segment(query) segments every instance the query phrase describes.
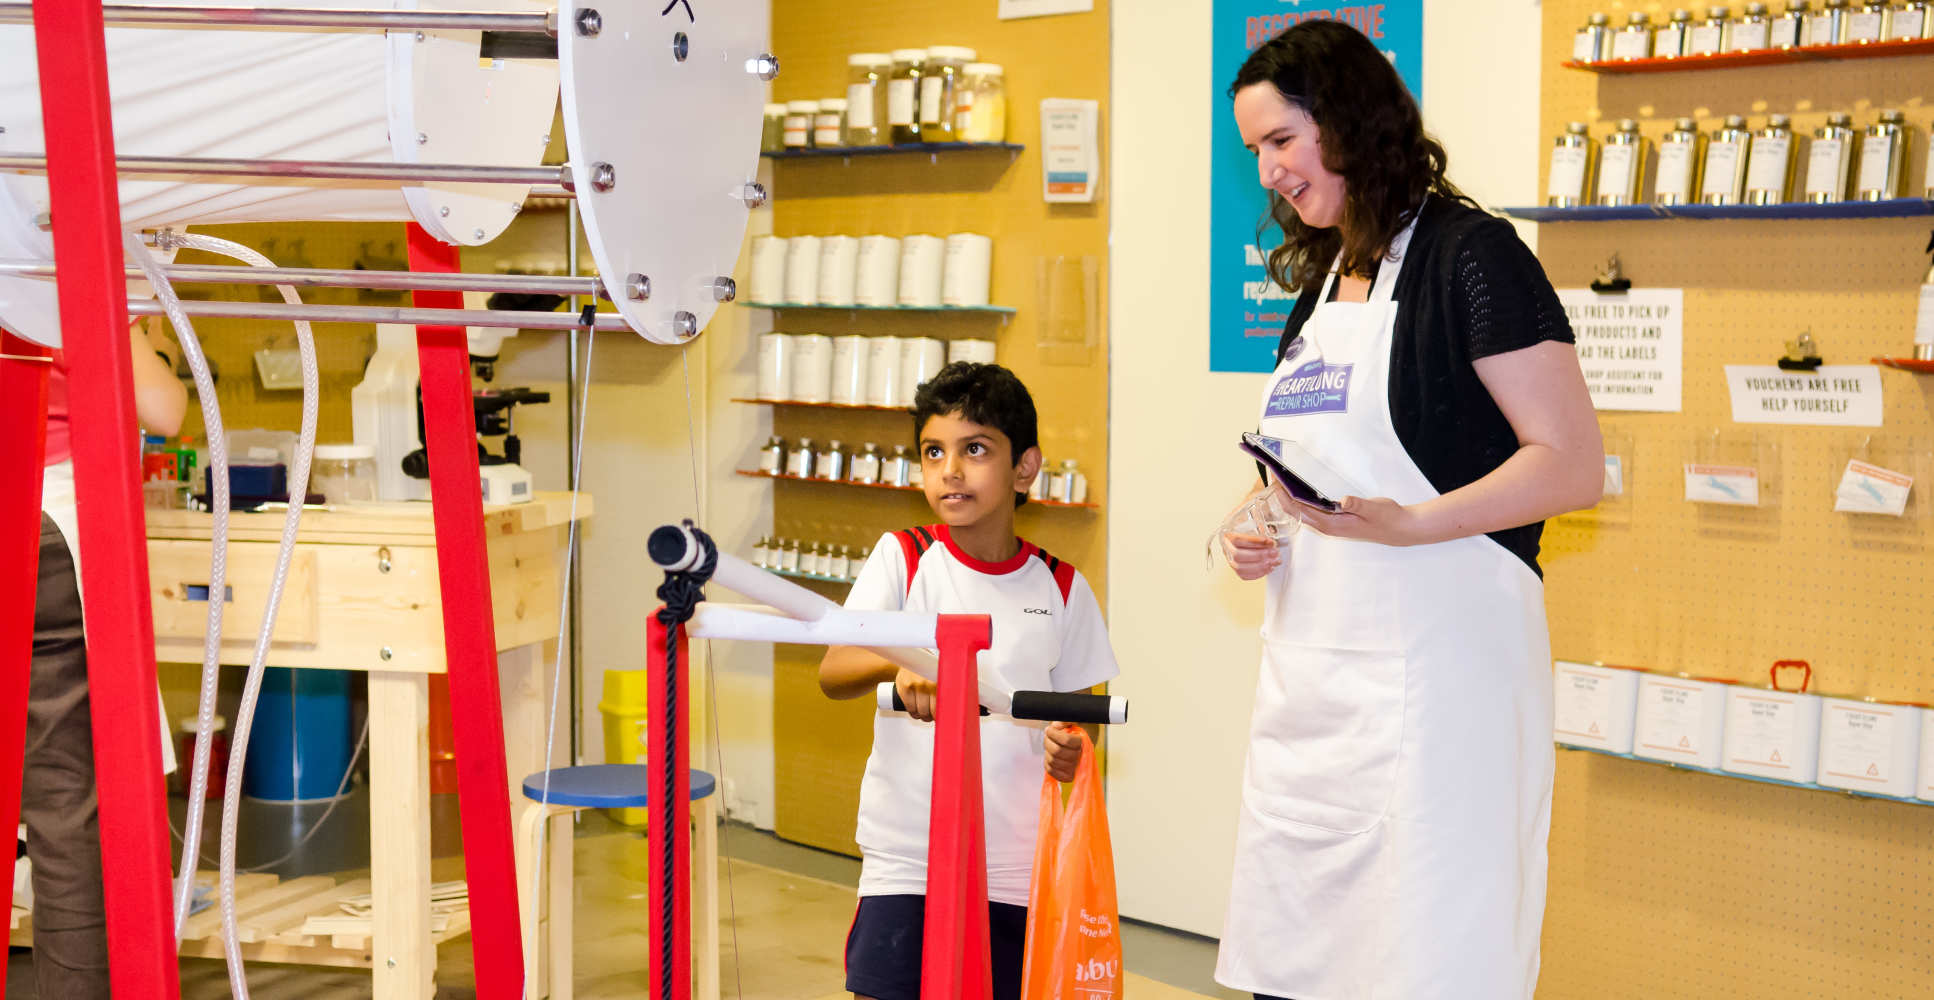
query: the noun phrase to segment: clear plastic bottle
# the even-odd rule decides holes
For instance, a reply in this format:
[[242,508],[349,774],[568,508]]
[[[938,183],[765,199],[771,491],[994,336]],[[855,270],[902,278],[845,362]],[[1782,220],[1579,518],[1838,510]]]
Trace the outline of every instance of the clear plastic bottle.
[[954,141],[955,104],[963,69],[977,58],[977,52],[970,48],[955,46],[932,46],[927,51],[927,58],[920,86],[918,116],[922,142]]
[[1005,141],[1006,103],[1003,66],[994,63],[974,62],[966,65],[955,99],[955,137],[958,141],[996,143]]
[[887,145],[889,140],[887,132],[887,83],[892,71],[892,57],[883,53],[858,53],[848,56],[845,138],[845,145],[863,147]]
[[918,112],[921,82],[925,75],[926,49],[901,49],[893,51],[891,75],[887,87],[887,120],[889,142],[894,145],[912,144],[924,141]]

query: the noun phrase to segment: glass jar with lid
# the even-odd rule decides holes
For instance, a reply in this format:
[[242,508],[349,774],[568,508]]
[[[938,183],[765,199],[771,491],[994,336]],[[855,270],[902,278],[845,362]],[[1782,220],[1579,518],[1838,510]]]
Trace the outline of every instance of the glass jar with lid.
[[888,140],[894,145],[917,143],[923,140],[918,111],[920,87],[924,76],[927,53],[925,49],[899,49],[891,52],[892,66],[887,88],[887,112]]
[[888,144],[886,123],[887,85],[892,69],[892,57],[883,53],[856,53],[848,57],[845,139],[846,146],[880,146]]
[[831,98],[818,101],[818,108],[814,121],[813,144],[814,148],[835,148],[845,146],[844,128],[848,109],[848,101],[844,98]]
[[957,46],[934,46],[928,48],[924,74],[920,84],[918,118],[923,142],[950,141],[954,140],[954,106],[962,72],[967,64],[978,59],[974,49]]
[[784,103],[769,103],[764,105],[760,152],[765,153],[774,153],[784,149],[784,126],[787,108]]
[[783,138],[785,148],[789,150],[802,150],[811,148],[814,120],[820,107],[817,101],[806,100],[787,102]]
[[999,64],[974,62],[966,65],[956,92],[954,111],[956,141],[1000,143],[1005,140],[1005,119],[1006,105],[1003,67]]
[[343,504],[375,501],[377,497],[375,450],[373,446],[353,444],[330,444],[315,446],[311,491],[322,494],[327,504]]

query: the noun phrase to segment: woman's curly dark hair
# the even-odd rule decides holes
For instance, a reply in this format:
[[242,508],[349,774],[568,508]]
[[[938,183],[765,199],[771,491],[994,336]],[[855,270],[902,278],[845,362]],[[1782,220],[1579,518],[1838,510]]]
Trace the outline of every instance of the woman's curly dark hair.
[[1285,288],[1303,293],[1317,292],[1333,258],[1344,275],[1368,277],[1429,193],[1469,201],[1445,176],[1447,158],[1442,145],[1425,133],[1417,104],[1393,66],[1368,38],[1348,25],[1333,20],[1313,19],[1298,23],[1256,49],[1242,65],[1227,92],[1229,97],[1254,84],[1269,83],[1291,104],[1310,116],[1318,127],[1323,167],[1343,178],[1347,195],[1340,226],[1317,230],[1303,224],[1295,210],[1281,195],[1271,190],[1268,216],[1258,225],[1258,240],[1272,222],[1284,232],[1285,242],[1267,255],[1269,276]]

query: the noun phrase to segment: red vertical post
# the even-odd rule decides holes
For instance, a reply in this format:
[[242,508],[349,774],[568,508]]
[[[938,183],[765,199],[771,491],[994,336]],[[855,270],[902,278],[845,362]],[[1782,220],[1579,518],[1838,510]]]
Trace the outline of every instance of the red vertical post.
[[85,618],[102,626],[89,631],[89,675],[112,992],[118,998],[177,997],[179,986],[170,905],[169,840],[162,784],[157,686],[133,395],[122,242],[102,7],[82,0],[34,0],[33,11],[58,276],[58,302],[68,369]]
[[691,994],[691,873],[689,740],[687,727],[689,664],[687,636],[683,624],[675,629],[677,668],[667,666],[667,628],[654,612],[648,623],[648,672],[653,681],[647,707],[647,757],[649,774],[648,855],[652,860],[648,886],[648,937],[650,997],[654,1000],[686,1000]]
[[45,422],[49,351],[0,328],[0,468],[20,470],[20,487],[0,491],[0,830],[15,828],[19,822],[26,719],[36,602],[40,527],[41,477],[45,447]]
[[940,615],[937,629],[939,672],[935,710],[935,731],[921,989],[922,1000],[990,1000],[992,993],[991,961],[979,731],[977,654],[991,646],[991,618],[987,615]]
[[[429,466],[455,745],[464,853],[472,916],[472,951],[479,997],[488,1000],[515,1000],[523,995],[524,976],[504,734],[466,331],[463,327],[418,326],[418,340],[425,443]],[[417,271],[458,272],[458,248],[441,244],[412,222],[408,240],[410,265]],[[454,291],[416,291],[414,301],[421,308],[462,308],[462,294]]]

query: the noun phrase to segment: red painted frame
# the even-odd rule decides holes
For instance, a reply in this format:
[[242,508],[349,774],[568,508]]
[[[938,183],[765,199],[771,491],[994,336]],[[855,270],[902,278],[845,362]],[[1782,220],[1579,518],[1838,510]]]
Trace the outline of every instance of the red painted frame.
[[[648,619],[648,674],[659,681],[651,683],[647,709],[647,757],[671,741],[673,758],[682,765],[670,770],[671,790],[666,794],[667,770],[656,766],[649,768],[648,844],[649,872],[646,921],[648,925],[647,995],[656,1000],[688,1000],[691,981],[691,879],[689,738],[687,724],[689,705],[690,660],[686,630],[682,624],[676,627],[677,667],[675,674],[666,669],[667,628],[658,618],[660,607]],[[667,955],[670,963],[671,996],[660,996]],[[673,865],[669,880],[660,862],[669,848]],[[671,912],[671,941],[665,941],[666,926],[659,915]],[[667,803],[676,803],[677,815],[668,810]]]
[[0,328],[0,468],[21,470],[21,488],[0,491],[0,778],[0,830],[16,827],[20,816],[26,720],[36,603],[40,530],[41,474],[45,456],[46,398],[50,351]]
[[939,660],[921,987],[921,1000],[992,1000],[992,980],[980,748],[977,654],[991,646],[991,618],[986,615],[940,614],[936,637]]

